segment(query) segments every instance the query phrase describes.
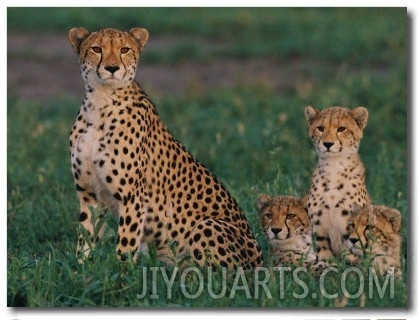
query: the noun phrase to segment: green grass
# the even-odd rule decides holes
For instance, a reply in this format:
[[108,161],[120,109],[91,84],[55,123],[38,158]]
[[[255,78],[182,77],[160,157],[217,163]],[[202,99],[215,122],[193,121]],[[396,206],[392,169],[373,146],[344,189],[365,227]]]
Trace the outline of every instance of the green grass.
[[[369,307],[406,307],[408,302],[405,267],[411,263],[407,258],[408,203],[407,176],[407,16],[402,9],[346,9],[291,9],[285,10],[205,9],[137,9],[132,11],[101,9],[103,15],[90,15],[92,9],[34,9],[8,8],[9,31],[63,31],[74,25],[84,25],[90,28],[102,26],[103,21],[114,21],[114,26],[127,28],[141,23],[157,34],[181,35],[216,45],[209,55],[198,43],[196,53],[189,57],[181,51],[178,58],[173,59],[162,49],[141,63],[177,63],[184,60],[204,61],[222,59],[228,56],[237,59],[251,58],[284,59],[299,57],[311,61],[306,74],[316,85],[309,94],[295,87],[280,93],[264,85],[251,85],[240,83],[233,89],[220,89],[209,92],[189,90],[184,97],[152,97],[162,117],[176,137],[223,181],[245,211],[266,258],[265,266],[270,267],[269,250],[259,225],[256,200],[259,193],[303,195],[307,190],[316,160],[315,151],[307,136],[303,108],[309,104],[320,107],[339,104],[351,107],[364,104],[369,110],[369,120],[360,150],[367,172],[367,186],[374,203],[395,207],[401,211],[403,219],[403,281],[395,280],[393,299],[388,291],[382,299],[376,292],[365,304]],[[80,266],[75,257],[78,204],[70,169],[68,134],[82,98],[70,101],[58,100],[43,104],[22,102],[9,91],[7,139],[8,146],[7,187],[7,306],[47,307],[78,306],[212,307],[245,306],[284,307],[333,307],[334,301],[321,295],[320,279],[303,273],[298,276],[307,285],[308,295],[304,300],[294,297],[306,291],[295,280],[290,270],[281,282],[275,271],[266,284],[273,298],[266,297],[262,286],[255,285],[255,279],[264,279],[263,274],[246,274],[246,286],[235,272],[226,274],[226,294],[221,299],[213,299],[206,288],[210,282],[215,293],[223,289],[223,275],[220,269],[208,277],[207,270],[202,270],[205,286],[202,294],[196,299],[188,299],[184,293],[195,293],[200,287],[201,281],[193,271],[184,278],[178,272],[172,288],[171,299],[167,299],[166,286],[161,271],[157,272],[155,293],[153,287],[151,266],[162,266],[152,254],[150,258],[144,257],[137,265],[119,263],[114,254],[116,223],[110,218],[111,228],[93,253],[93,258]],[[328,293],[341,292],[338,275],[331,273],[324,281]],[[357,274],[350,273],[346,281],[348,291],[353,294],[359,287]],[[143,267],[148,267],[147,295],[143,298],[136,297],[143,291]],[[246,289],[234,291],[234,283],[249,288],[249,297]],[[359,306],[360,298],[348,301],[350,306]],[[284,284],[284,298],[278,288]],[[36,12],[29,21],[23,17]],[[166,267],[167,276],[175,269]],[[368,293],[369,282],[362,284]],[[367,277],[367,270],[362,266],[363,274]]]
[[[8,8],[8,26],[10,31],[66,33],[71,27],[82,26],[91,31],[110,26],[127,30],[135,26],[144,27],[149,30],[151,38],[167,35],[183,35],[178,45],[170,50],[147,50],[143,56],[152,62],[167,63],[174,63],[184,60],[210,60],[216,57],[231,57],[245,58],[268,57],[287,61],[291,58],[308,57],[330,62],[345,60],[351,64],[364,65],[370,63],[379,64],[394,63],[396,54],[405,49],[408,29],[406,9],[402,8],[273,8],[95,8],[13,8]],[[399,55],[400,62],[404,64],[408,58],[404,55]]]

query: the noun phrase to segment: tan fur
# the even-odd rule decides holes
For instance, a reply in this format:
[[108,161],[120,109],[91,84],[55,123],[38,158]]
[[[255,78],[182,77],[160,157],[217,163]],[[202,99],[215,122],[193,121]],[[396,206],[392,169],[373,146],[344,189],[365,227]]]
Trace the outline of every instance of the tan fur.
[[309,135],[316,149],[318,156],[318,164],[313,173],[308,199],[307,208],[312,226],[317,248],[317,262],[326,261],[333,256],[339,256],[346,247],[344,236],[348,234],[347,225],[347,217],[352,211],[354,201],[361,206],[369,205],[369,199],[366,188],[364,167],[358,155],[358,147],[363,134],[363,130],[367,123],[368,111],[362,107],[358,107],[352,110],[341,107],[330,107],[320,111],[309,105],[305,110],[305,115],[307,120]]
[[311,229],[307,212],[299,199],[294,197],[286,196],[279,196],[272,198],[265,194],[258,196],[258,205],[262,226],[270,244],[272,254],[280,264],[308,265],[307,264],[315,261],[315,254],[312,247]]
[[[243,212],[224,186],[171,135],[157,113],[155,106],[134,80],[140,55],[149,37],[148,32],[141,28],[133,28],[128,33],[110,28],[91,33],[82,28],[74,28],[69,31],[69,40],[80,59],[82,77],[85,82],[85,97],[71,132],[70,139],[72,169],[80,202],[80,221],[83,233],[79,236],[78,255],[81,260],[88,255],[96,240],[95,231],[98,226],[93,222],[91,208],[98,208],[102,213],[105,209],[115,214],[119,219],[117,254],[122,255],[143,251],[150,243],[156,247],[158,258],[167,261],[172,261],[185,256],[191,256],[201,265],[218,265],[231,268],[240,266],[247,268],[260,266],[262,262],[261,252]],[[100,237],[103,231],[102,227],[96,235]]]
[[401,215],[398,210],[384,206],[368,206],[363,208],[355,203],[353,213],[351,216],[350,222],[352,226],[352,231],[349,236],[348,242],[351,252],[359,259],[366,254],[372,258],[372,264],[383,275],[391,271],[390,267],[394,267],[393,272],[396,277],[401,277],[401,270],[400,255],[402,238],[400,234],[401,226]]

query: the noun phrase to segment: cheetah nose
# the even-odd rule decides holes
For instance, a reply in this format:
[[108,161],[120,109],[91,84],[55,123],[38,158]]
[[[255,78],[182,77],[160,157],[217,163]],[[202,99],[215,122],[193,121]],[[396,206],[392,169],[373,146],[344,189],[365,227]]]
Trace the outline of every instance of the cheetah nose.
[[105,69],[106,70],[113,74],[114,73],[118,70],[119,70],[119,67],[117,66],[106,66]]
[[281,232],[282,229],[280,228],[272,228],[271,230],[274,234],[275,235],[276,235]]
[[356,244],[359,240],[358,238],[349,238],[349,239],[352,244]]
[[323,142],[323,144],[327,149],[329,152],[330,148],[335,144],[333,142]]

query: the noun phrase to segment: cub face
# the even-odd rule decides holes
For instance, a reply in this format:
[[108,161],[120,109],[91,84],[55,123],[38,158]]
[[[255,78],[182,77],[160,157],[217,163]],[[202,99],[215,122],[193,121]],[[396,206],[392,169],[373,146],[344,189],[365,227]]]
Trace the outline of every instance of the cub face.
[[[368,250],[375,254],[387,254],[390,252],[399,253],[401,221],[401,215],[399,211],[395,209],[383,206],[370,206],[362,208],[355,203],[351,217],[350,224],[352,228],[348,240],[348,244],[354,254],[358,256],[362,256],[364,250]],[[397,248],[393,248],[393,246],[397,246]]]
[[262,226],[268,239],[273,242],[289,239],[297,235],[301,235],[309,231],[310,225],[309,219],[306,211],[302,203],[298,198],[286,196],[280,196],[272,198],[267,195],[263,194],[258,197],[258,205]]
[[348,154],[357,154],[360,141],[363,135],[363,130],[367,124],[368,112],[366,108],[362,107],[357,107],[352,110],[341,107],[332,107],[321,110],[318,110],[311,106],[305,107],[305,114],[308,126],[309,135],[315,147],[320,158],[325,158],[337,155]]
[[140,53],[143,49],[148,39],[148,33],[146,29],[138,28],[133,28],[128,32],[124,32],[110,28],[91,33],[83,28],[72,28],[69,32],[69,40],[75,51],[79,56],[82,75],[86,83],[92,87],[99,85],[103,85],[116,86],[120,87],[133,81],[135,76]]

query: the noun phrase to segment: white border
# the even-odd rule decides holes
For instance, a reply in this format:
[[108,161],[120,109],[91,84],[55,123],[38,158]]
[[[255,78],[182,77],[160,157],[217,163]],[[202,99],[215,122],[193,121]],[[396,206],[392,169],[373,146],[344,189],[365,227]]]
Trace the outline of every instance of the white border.
[[[68,309],[56,310],[46,309],[40,310],[34,309],[30,310],[5,307],[7,299],[7,284],[6,286],[7,262],[6,240],[0,248],[3,257],[2,272],[5,286],[1,293],[3,304],[3,315],[7,315],[7,319],[31,320],[36,319],[74,319],[76,316],[78,320],[91,319],[109,319],[116,318],[133,319],[142,316],[169,316],[173,319],[188,319],[195,318],[199,315],[209,319],[220,316],[235,319],[242,319],[254,318],[263,312],[264,319],[278,319],[282,317],[289,319],[305,320],[312,319],[359,319],[363,318],[376,319],[419,319],[417,276],[416,272],[419,265],[420,254],[416,254],[418,243],[418,224],[419,220],[416,216],[418,211],[417,190],[416,182],[419,181],[419,171],[417,167],[420,136],[417,125],[420,121],[417,103],[417,93],[419,89],[417,78],[419,69],[416,59],[418,52],[418,4],[414,1],[393,1],[385,0],[340,2],[334,1],[309,1],[295,0],[292,5],[298,7],[327,7],[346,6],[359,7],[373,6],[407,7],[412,22],[411,29],[412,42],[411,63],[412,73],[411,82],[411,106],[413,118],[411,145],[414,149],[411,160],[412,178],[410,189],[412,199],[411,218],[414,225],[411,229],[410,242],[411,250],[414,254],[413,262],[411,275],[412,279],[409,295],[410,309],[359,310],[345,309],[341,310],[315,309],[302,310],[300,313],[295,310],[281,309],[222,309],[214,310],[210,309],[152,310],[145,310],[137,309],[130,311],[122,310],[98,309],[85,311],[81,309],[75,310]],[[235,3],[201,0],[200,7],[221,6],[259,7],[268,6],[282,6],[282,3],[273,3],[273,1],[261,0],[257,2],[244,0],[239,3]],[[153,1],[135,1],[127,0],[117,6],[143,6],[147,7],[172,6],[197,6],[196,2],[179,0],[174,3],[159,0]],[[98,2],[82,3],[76,3],[79,1],[53,1],[37,1],[36,5],[42,7],[71,6],[115,6],[115,1],[106,0]],[[1,39],[7,39],[7,7],[16,7],[35,6],[27,1],[10,1],[6,0],[1,12],[4,18],[0,28]],[[3,205],[4,219],[7,211],[6,187],[7,176],[6,167],[2,169],[3,181],[0,185],[1,204]],[[0,143],[1,150],[7,150],[7,130],[6,117],[2,117]],[[7,45],[3,44],[1,51],[4,66],[7,71]],[[7,97],[7,77],[4,73],[3,97]],[[2,234],[7,235],[7,223],[1,223]],[[6,153],[2,151],[1,158],[2,164],[6,164]]]

